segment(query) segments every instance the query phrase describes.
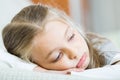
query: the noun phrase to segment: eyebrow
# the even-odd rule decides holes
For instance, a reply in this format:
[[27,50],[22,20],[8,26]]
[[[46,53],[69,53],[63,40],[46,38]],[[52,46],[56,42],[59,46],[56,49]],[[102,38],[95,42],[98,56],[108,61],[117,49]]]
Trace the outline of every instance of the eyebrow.
[[[49,52],[45,59],[48,59],[53,52],[55,50],[56,50],[56,48],[54,49]],[[69,26],[67,26],[66,30],[65,28],[64,38],[66,38],[66,35],[69,29]]]

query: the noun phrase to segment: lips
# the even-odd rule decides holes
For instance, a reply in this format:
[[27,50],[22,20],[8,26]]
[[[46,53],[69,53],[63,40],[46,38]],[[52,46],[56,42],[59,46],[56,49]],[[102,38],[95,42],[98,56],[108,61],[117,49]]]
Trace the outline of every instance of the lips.
[[86,59],[87,55],[84,53],[78,63],[76,67],[79,68],[82,66]]

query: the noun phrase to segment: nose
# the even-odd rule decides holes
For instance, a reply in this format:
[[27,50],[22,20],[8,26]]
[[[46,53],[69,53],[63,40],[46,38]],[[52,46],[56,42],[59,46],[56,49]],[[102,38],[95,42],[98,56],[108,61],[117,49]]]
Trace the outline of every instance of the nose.
[[70,58],[68,59],[76,59],[77,57],[77,53],[75,49],[69,46],[66,46],[64,49],[65,54]]
[[71,54],[70,59],[76,59],[78,57],[76,55],[72,55]]
[[72,59],[76,59],[77,57],[76,53],[71,50],[72,51],[70,51],[67,53],[69,58]]

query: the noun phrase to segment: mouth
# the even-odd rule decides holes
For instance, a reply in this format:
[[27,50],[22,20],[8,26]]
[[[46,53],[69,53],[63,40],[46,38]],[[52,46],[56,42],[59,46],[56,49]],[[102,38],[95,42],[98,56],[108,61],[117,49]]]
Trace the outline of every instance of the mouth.
[[80,68],[84,63],[87,57],[86,53],[84,53],[80,59],[77,65],[75,66],[78,68]]

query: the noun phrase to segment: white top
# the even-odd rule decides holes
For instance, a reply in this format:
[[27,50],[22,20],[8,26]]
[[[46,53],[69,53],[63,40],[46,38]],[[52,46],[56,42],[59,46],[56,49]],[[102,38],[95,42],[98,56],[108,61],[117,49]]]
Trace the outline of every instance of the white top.
[[115,45],[114,46],[112,42],[108,41],[104,43],[100,46],[102,47],[99,47],[100,51],[101,51],[100,55],[103,55],[105,57],[105,61],[106,65],[110,65],[114,63],[115,62],[120,60],[120,49],[118,49]]

